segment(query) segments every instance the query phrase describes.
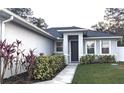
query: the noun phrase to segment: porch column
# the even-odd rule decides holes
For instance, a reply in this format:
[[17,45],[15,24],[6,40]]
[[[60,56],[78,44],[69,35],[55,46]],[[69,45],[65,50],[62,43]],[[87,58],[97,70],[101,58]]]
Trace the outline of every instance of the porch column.
[[78,49],[79,53],[78,51],[79,55],[79,60],[80,62],[80,57],[83,56],[83,33],[80,33],[78,36],[78,47],[79,51]]
[[65,61],[67,65],[68,63],[68,55],[69,57],[68,50],[68,35],[65,33],[63,36],[63,53],[65,57]]

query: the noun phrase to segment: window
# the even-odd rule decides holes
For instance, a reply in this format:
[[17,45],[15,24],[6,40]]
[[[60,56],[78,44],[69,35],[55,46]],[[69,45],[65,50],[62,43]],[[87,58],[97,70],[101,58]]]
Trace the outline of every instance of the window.
[[95,54],[95,41],[88,41],[86,42],[87,54]]
[[56,52],[62,52],[63,50],[63,42],[61,41],[57,41],[56,44]]
[[101,42],[101,47],[102,49],[101,50],[102,54],[109,54],[109,50],[110,52],[109,47],[109,41],[106,40],[105,42],[105,40]]

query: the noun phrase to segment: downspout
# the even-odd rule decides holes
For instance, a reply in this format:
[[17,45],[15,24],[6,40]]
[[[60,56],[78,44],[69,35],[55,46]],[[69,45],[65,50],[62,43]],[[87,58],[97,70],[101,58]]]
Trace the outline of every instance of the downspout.
[[[2,25],[1,30],[1,41],[5,40],[4,39],[5,27],[5,23],[9,22],[13,20],[13,16],[12,15],[9,19],[2,21],[2,23],[1,27]],[[2,61],[0,57],[0,84],[1,82],[1,78],[2,70],[1,72],[2,68],[1,70],[2,66]]]
[[9,19],[2,21],[2,42],[4,38],[5,28],[5,23],[9,22],[13,20],[13,16],[12,15]]

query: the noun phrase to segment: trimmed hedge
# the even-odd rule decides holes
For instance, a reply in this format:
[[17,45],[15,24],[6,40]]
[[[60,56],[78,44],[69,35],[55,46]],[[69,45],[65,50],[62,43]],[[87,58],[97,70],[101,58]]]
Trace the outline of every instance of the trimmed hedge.
[[112,63],[116,62],[115,57],[110,55],[106,55],[102,56],[98,56],[98,61],[102,63]]
[[34,79],[41,80],[48,80],[53,78],[56,74],[62,70],[65,66],[64,56],[60,55],[54,55],[52,56],[43,56],[37,57],[36,62],[36,67],[34,71]]
[[87,64],[100,63],[112,63],[116,62],[115,57],[111,55],[85,55],[87,56],[82,56],[80,59],[80,64]]
[[85,55],[87,56],[82,56],[80,59],[80,63],[83,64],[89,64],[95,61],[95,55],[90,56],[92,55]]

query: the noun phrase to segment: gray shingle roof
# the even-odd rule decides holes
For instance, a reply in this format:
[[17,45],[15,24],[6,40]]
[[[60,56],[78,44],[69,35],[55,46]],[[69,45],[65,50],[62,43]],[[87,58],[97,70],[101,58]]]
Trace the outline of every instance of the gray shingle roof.
[[50,29],[46,29],[46,31],[56,37],[60,37],[61,38],[62,37],[62,33],[60,33],[56,30],[59,30],[55,28],[48,28]]
[[101,37],[112,36],[116,36],[118,35],[108,33],[106,32],[102,32],[91,30],[87,30],[89,31],[84,31],[84,37]]
[[91,30],[83,28],[73,26],[71,27],[57,27],[46,29],[46,31],[56,37],[58,37],[62,38],[62,36],[63,32],[59,32],[56,30],[62,30],[75,29],[85,29],[81,31],[84,33],[84,37],[101,37],[112,36],[116,36],[118,35],[108,33],[106,32],[100,32],[93,30]]

